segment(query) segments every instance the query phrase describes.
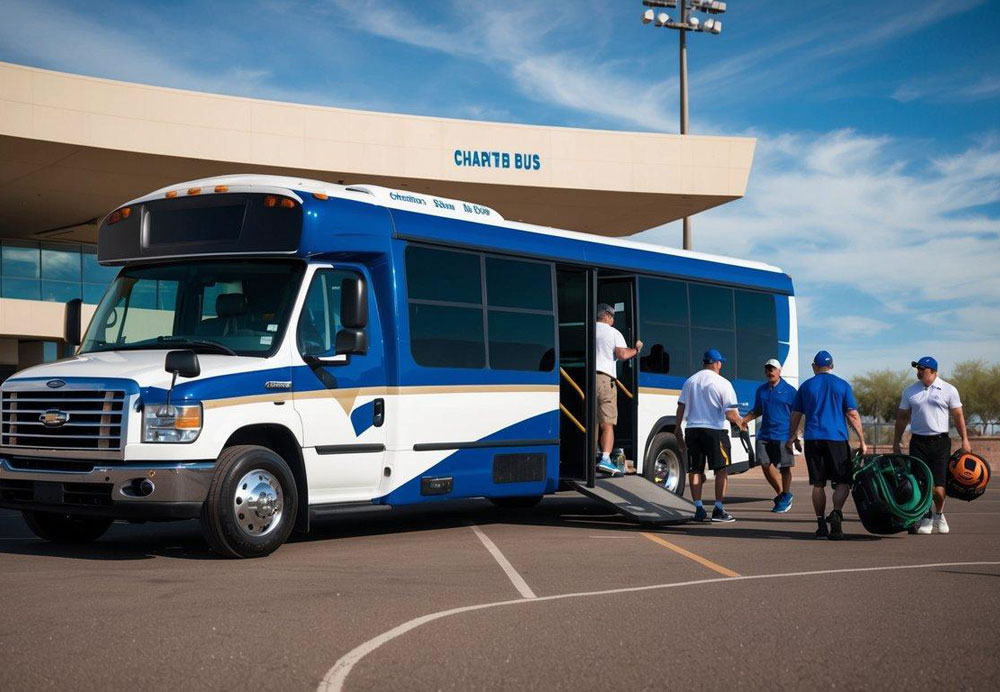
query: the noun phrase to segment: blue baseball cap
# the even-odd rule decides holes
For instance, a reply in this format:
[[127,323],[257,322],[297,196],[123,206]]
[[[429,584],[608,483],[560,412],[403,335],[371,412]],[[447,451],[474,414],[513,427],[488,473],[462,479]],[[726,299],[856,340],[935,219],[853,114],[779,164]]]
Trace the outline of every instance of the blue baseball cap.
[[916,361],[912,361],[910,366],[917,368],[925,368],[937,371],[938,369],[938,362],[933,357],[925,356]]
[[711,363],[718,362],[725,363],[726,359],[719,350],[713,348],[704,352],[703,357],[703,363]]
[[813,364],[820,367],[827,367],[833,365],[833,357],[827,350],[820,350],[814,357]]

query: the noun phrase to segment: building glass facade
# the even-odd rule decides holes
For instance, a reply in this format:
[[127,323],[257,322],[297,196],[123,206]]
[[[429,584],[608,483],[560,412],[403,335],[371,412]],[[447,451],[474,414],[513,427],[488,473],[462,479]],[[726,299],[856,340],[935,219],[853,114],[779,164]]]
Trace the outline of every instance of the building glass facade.
[[84,245],[48,243],[14,240],[4,240],[0,249],[0,297],[55,302],[62,302],[81,297],[85,303],[97,304],[108,285],[117,273],[117,268],[100,266],[97,261],[96,248]]

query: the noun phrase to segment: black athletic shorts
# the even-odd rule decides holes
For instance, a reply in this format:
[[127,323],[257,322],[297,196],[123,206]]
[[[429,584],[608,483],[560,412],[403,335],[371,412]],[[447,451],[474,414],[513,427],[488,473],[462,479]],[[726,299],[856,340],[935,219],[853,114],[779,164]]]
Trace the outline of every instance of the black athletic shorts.
[[804,453],[808,469],[809,484],[813,486],[824,486],[828,481],[834,484],[844,483],[849,485],[853,483],[853,469],[851,457],[851,450],[848,442],[840,440],[805,440]]
[[918,458],[928,465],[932,472],[935,486],[946,486],[947,468],[951,454],[951,441],[947,432],[939,435],[912,435],[909,445],[909,455]]
[[729,431],[725,430],[702,428],[687,428],[685,432],[685,442],[687,447],[688,473],[705,474],[706,463],[714,472],[729,466],[731,462],[731,449]]

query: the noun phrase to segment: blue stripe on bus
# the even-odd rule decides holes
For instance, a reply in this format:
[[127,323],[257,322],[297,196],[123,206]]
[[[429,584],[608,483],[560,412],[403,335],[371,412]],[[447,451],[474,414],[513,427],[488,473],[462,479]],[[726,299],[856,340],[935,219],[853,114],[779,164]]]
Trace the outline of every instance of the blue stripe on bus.
[[[559,445],[544,446],[481,448],[457,450],[429,469],[375,501],[382,504],[401,505],[474,497],[532,496],[555,492],[558,486],[559,468]],[[546,455],[544,479],[540,481],[505,483],[493,483],[493,464],[495,454],[512,454],[541,453]],[[558,436],[559,411],[552,411],[525,420],[485,437],[482,441],[554,439]],[[451,493],[439,495],[421,495],[421,479],[451,477],[453,482]]]

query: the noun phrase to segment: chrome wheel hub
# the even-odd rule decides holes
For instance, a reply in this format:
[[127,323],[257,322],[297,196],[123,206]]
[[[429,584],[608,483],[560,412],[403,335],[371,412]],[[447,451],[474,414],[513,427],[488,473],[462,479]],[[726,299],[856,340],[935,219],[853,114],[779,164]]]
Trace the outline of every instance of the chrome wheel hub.
[[678,489],[682,473],[680,461],[675,453],[670,450],[665,449],[658,454],[654,462],[654,478],[655,482],[671,492],[676,493]]
[[233,499],[233,509],[237,524],[244,534],[254,537],[266,535],[280,524],[283,508],[283,495],[280,483],[274,475],[262,469],[256,469],[243,476],[237,484]]

